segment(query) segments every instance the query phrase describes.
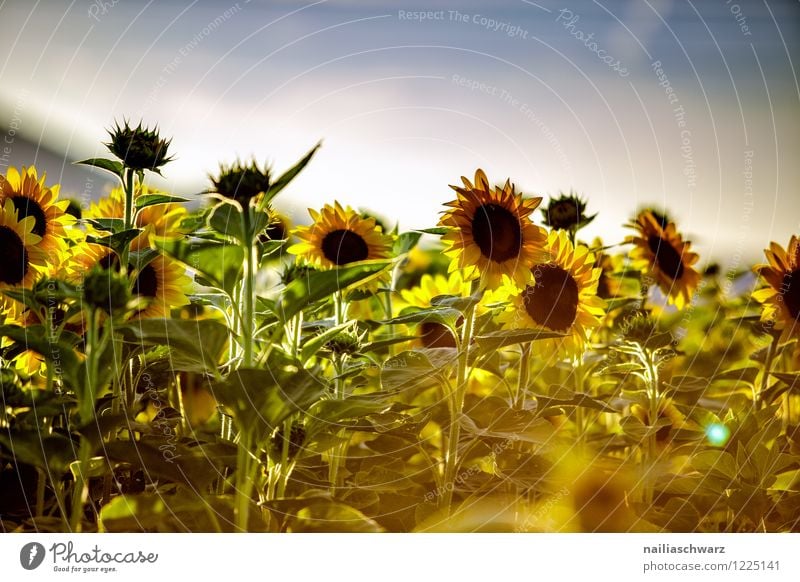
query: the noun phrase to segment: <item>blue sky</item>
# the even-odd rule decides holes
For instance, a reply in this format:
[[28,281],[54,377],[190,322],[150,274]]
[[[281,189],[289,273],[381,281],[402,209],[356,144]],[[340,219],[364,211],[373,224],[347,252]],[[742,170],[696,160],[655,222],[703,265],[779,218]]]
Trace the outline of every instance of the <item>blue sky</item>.
[[[584,194],[599,216],[587,235],[602,234],[610,243],[624,234],[619,228],[641,204],[665,205],[703,252],[730,263],[754,260],[771,238],[784,242],[800,228],[799,107],[798,81],[800,5],[797,1],[584,1],[417,2],[373,1],[283,2],[74,1],[0,2],[0,125],[13,130],[13,146],[3,165],[37,162],[76,197],[96,196],[100,190],[62,162],[103,153],[104,128],[122,116],[160,125],[179,158],[167,168],[162,185],[184,195],[204,189],[218,162],[254,155],[284,169],[321,138],[325,145],[315,161],[278,203],[301,220],[305,209],[334,199],[373,210],[408,229],[433,226],[451,185],[481,166],[497,183],[510,177],[523,192],[544,196],[573,188]],[[421,10],[434,12],[423,21],[408,15]]]

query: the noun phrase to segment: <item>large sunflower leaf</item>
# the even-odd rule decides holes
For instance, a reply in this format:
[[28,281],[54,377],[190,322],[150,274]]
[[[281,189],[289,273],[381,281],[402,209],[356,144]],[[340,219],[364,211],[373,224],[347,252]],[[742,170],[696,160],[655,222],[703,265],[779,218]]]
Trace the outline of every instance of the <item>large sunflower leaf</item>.
[[199,239],[189,239],[167,240],[156,240],[157,246],[170,256],[182,262],[198,273],[198,283],[219,289],[232,296],[234,288],[240,279],[244,257],[244,253],[240,245],[228,244],[219,241]]
[[554,332],[540,330],[524,329],[516,330],[503,330],[476,336],[475,340],[482,349],[491,351],[507,346],[547,339],[555,339],[567,337],[565,334]]
[[374,261],[365,261],[355,264],[330,270],[313,272],[302,278],[298,278],[285,287],[276,304],[276,313],[283,321],[287,321],[306,307],[330,296],[339,291],[345,290],[360,283],[364,283],[375,277],[392,265],[392,260],[376,260]]

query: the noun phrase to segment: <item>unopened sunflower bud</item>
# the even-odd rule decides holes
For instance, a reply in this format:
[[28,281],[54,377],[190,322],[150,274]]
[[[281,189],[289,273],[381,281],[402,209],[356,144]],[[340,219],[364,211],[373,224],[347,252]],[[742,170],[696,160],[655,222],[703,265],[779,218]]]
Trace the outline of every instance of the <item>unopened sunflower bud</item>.
[[91,306],[101,309],[110,314],[125,308],[130,298],[129,284],[127,278],[112,270],[96,268],[85,277],[83,287],[83,299]]
[[544,217],[544,224],[549,227],[558,230],[563,230],[574,231],[587,225],[594,219],[596,215],[586,216],[586,201],[582,199],[574,192],[571,192],[567,195],[562,193],[559,198],[551,199],[547,207],[542,210]]
[[126,166],[135,170],[150,170],[158,173],[161,167],[173,159],[168,156],[168,150],[171,140],[162,139],[158,133],[158,128],[151,130],[142,126],[141,121],[136,128],[131,128],[127,120],[121,128],[118,123],[113,130],[109,130],[111,141],[105,144],[113,154],[123,161]]
[[218,177],[211,179],[215,193],[237,201],[244,205],[251,199],[269,190],[271,182],[269,168],[260,169],[254,160],[245,165],[238,161],[229,167],[221,165]]

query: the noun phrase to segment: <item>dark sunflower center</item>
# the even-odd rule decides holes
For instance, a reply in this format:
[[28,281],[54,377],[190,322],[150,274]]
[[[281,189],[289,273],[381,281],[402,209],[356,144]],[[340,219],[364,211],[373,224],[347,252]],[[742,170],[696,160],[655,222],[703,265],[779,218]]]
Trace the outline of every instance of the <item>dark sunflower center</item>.
[[684,271],[684,266],[682,257],[675,249],[670,242],[656,235],[651,235],[648,239],[648,245],[651,251],[654,253],[656,262],[660,270],[673,280],[677,280],[681,279]]
[[349,230],[341,229],[328,233],[324,238],[321,245],[324,256],[329,260],[337,265],[343,265],[368,259],[369,253],[369,249],[365,240],[358,234]]
[[16,285],[22,282],[29,269],[29,263],[27,254],[23,242],[16,232],[5,226],[0,226],[0,248],[2,251],[0,254],[0,283],[4,283],[10,285]]
[[134,293],[140,296],[151,298],[156,297],[158,290],[158,281],[155,269],[149,264],[144,267],[138,275],[134,285]]
[[576,282],[569,272],[555,265],[550,264],[538,266],[535,270],[535,285],[526,287],[523,298],[526,311],[536,323],[554,331],[565,331],[575,322],[579,300],[579,290]]
[[800,268],[784,275],[781,291],[783,300],[792,317],[796,320],[800,320]]
[[17,196],[12,199],[20,221],[29,216],[33,216],[35,220],[35,224],[33,230],[35,234],[41,237],[45,235],[47,227],[47,221],[46,216],[40,205],[36,202],[25,196]]
[[479,248],[483,256],[495,262],[502,262],[519,256],[522,244],[522,231],[520,221],[511,211],[504,207],[496,204],[485,204],[477,209],[472,221],[472,234],[474,242]]
[[418,327],[418,332],[424,347],[431,348],[456,347],[455,339],[446,326],[436,322],[423,322]]

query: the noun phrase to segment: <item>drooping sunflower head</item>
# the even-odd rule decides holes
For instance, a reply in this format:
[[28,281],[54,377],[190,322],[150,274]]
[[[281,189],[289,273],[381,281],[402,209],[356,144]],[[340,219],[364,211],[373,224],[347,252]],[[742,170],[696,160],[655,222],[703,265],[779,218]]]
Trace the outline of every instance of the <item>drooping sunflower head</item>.
[[12,200],[7,198],[0,208],[0,275],[0,289],[16,287],[30,288],[39,275],[47,268],[47,255],[40,245],[42,238],[34,232],[36,221],[35,217],[31,216],[19,218],[18,212]]
[[474,184],[462,176],[463,187],[451,186],[457,193],[457,199],[446,204],[450,209],[444,213],[438,225],[449,229],[442,239],[446,246],[445,254],[452,259],[450,270],[462,269],[467,279],[481,278],[485,286],[496,287],[504,274],[522,284],[527,278],[530,265],[541,260],[546,236],[545,231],[532,223],[530,216],[540,203],[542,198],[523,199],[508,179],[503,187],[491,187],[485,173],[480,169],[476,171]]
[[10,167],[5,176],[0,176],[0,205],[8,199],[12,202],[20,220],[30,217],[34,219],[33,233],[42,240],[37,244],[46,252],[51,263],[59,263],[67,247],[72,227],[76,222],[75,218],[66,212],[69,205],[69,200],[58,200],[60,185],[45,186],[46,174],[39,178],[35,167],[22,167],[21,171],[14,167]]
[[[446,276],[439,274],[433,276],[429,274],[423,275],[418,286],[410,289],[401,290],[400,294],[404,302],[409,306],[424,308],[432,307],[432,299],[438,296],[446,295],[461,297],[468,296],[470,292],[470,283],[464,281],[460,273],[455,271]],[[419,323],[416,330],[421,345],[427,348],[450,347],[456,347],[456,341],[452,334],[445,325],[432,321]]]
[[597,214],[590,216],[586,214],[586,209],[587,203],[573,190],[568,194],[561,193],[558,198],[552,198],[549,202],[547,207],[542,209],[544,217],[544,224],[553,229],[574,232],[592,222]]
[[385,235],[372,218],[363,218],[349,206],[343,207],[336,201],[333,206],[325,205],[319,212],[309,209],[313,222],[310,226],[299,226],[291,232],[302,241],[288,248],[290,253],[297,255],[309,263],[324,268],[333,268],[361,261],[385,259],[390,256],[392,242],[391,237]]
[[631,226],[637,230],[637,234],[627,237],[626,242],[636,245],[630,255],[634,267],[639,269],[648,276],[652,277],[667,297],[670,303],[681,309],[690,303],[692,295],[702,276],[692,267],[698,260],[699,256],[691,251],[689,240],[684,242],[674,223],[670,222],[664,229],[652,211],[648,210],[639,214]]
[[538,345],[542,353],[556,353],[561,356],[571,356],[581,351],[592,330],[600,326],[604,311],[605,302],[596,295],[600,269],[594,268],[595,257],[587,248],[581,245],[574,247],[565,231],[552,231],[548,237],[549,260],[532,265],[530,277],[524,286],[517,286],[509,279],[505,279],[497,299],[505,297],[509,304],[507,309],[498,316],[498,321],[508,328],[527,328],[562,333],[566,337],[540,341]]
[[172,140],[161,139],[157,128],[151,129],[143,126],[141,122],[133,129],[126,119],[121,127],[118,122],[113,129],[108,130],[111,141],[105,144],[113,154],[121,160],[126,166],[135,170],[150,170],[160,174],[160,168],[173,159],[167,153]]
[[260,168],[256,161],[252,160],[248,165],[238,161],[229,166],[221,165],[220,170],[217,177],[211,177],[215,193],[237,201],[244,206],[248,204],[251,199],[269,190],[271,183],[271,176],[269,167]]
[[783,342],[793,337],[800,338],[800,238],[793,234],[786,249],[774,242],[769,243],[771,248],[764,250],[768,263],[755,266],[754,270],[768,286],[753,293],[753,298],[763,304],[762,321],[780,331]]

